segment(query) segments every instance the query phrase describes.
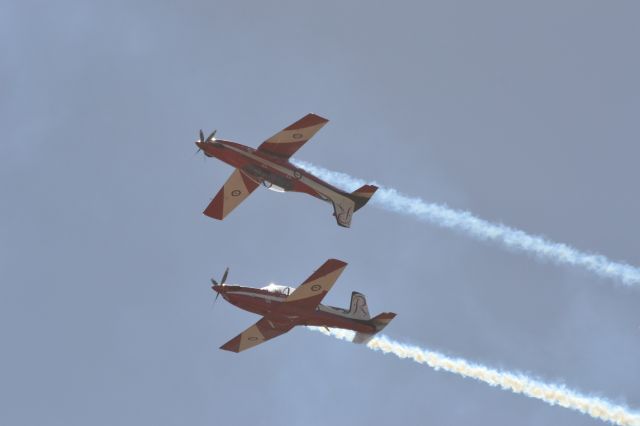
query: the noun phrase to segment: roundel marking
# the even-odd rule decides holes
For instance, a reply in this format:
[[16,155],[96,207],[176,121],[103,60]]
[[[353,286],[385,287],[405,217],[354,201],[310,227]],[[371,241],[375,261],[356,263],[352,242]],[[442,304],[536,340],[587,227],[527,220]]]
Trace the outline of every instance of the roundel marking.
[[302,176],[301,172],[299,171],[301,170],[295,169],[293,172],[293,177],[296,179],[300,179]]
[[236,189],[236,190],[231,191],[231,195],[235,197],[241,195],[242,191]]
[[258,337],[254,336],[251,336],[249,337],[248,338],[249,341],[254,341],[258,340]]
[[312,292],[313,291],[318,291],[322,289],[321,285],[317,284],[313,285],[311,287]]
[[299,133],[295,133],[292,135],[293,139],[299,139],[303,137],[303,134]]

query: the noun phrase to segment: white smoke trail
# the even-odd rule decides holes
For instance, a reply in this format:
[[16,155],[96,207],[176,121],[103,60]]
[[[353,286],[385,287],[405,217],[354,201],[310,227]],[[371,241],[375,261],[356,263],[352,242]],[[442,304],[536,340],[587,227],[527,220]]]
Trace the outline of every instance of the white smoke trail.
[[[374,338],[367,344],[368,348],[385,353],[391,353],[400,358],[408,358],[420,364],[426,364],[436,370],[444,370],[465,377],[471,378],[512,392],[541,400],[551,405],[556,405],[578,411],[591,417],[623,426],[640,426],[640,413],[632,411],[625,407],[615,405],[601,398],[582,395],[567,388],[563,385],[553,384],[547,384],[531,378],[521,373],[511,373],[497,370],[471,363],[463,359],[457,358],[450,358],[442,354],[417,347],[404,344],[394,341],[385,336],[381,335]],[[314,327],[307,328],[343,340],[351,341],[354,336],[354,332],[348,330],[334,329],[328,331],[323,328]]]
[[[462,231],[480,240],[498,241],[508,248],[532,253],[541,258],[547,259],[559,264],[565,264],[582,267],[602,277],[617,279],[627,285],[640,284],[640,269],[629,264],[614,262],[601,255],[584,253],[566,244],[550,241],[542,237],[528,234],[523,231],[512,228],[505,225],[492,223],[474,216],[470,212],[451,209],[445,205],[426,202],[419,198],[406,196],[394,189],[380,186],[370,203],[386,210],[416,217],[443,227]],[[293,164],[336,186],[352,191],[365,184],[363,180],[357,179],[343,173],[331,171],[300,160],[292,160]]]

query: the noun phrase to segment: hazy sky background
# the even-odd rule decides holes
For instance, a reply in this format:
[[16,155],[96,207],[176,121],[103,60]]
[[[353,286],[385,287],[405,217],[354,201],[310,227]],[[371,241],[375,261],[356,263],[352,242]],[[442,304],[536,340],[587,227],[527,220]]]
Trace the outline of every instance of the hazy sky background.
[[329,205],[305,195],[273,193],[260,188],[222,223],[200,214],[233,170],[217,160],[193,156],[198,129],[253,146],[311,111],[331,120],[296,157],[385,185],[594,252],[638,265],[640,92],[639,3],[632,1],[583,1],[289,2],[191,1],[51,2],[7,1],[0,3],[0,127],[4,133],[0,161],[0,425],[47,425],[380,424],[401,421],[406,424],[576,425],[603,424],[583,415],[301,329],[238,355],[217,348],[259,318],[220,300],[213,310],[209,278],[230,267],[229,282],[262,287],[270,282],[296,286],[330,256],[350,264],[324,302],[345,307],[353,289],[366,293],[372,315],[387,310],[399,313],[386,331],[390,337],[496,367],[522,371],[640,408],[640,291],[568,266],[558,266],[369,206],[355,214],[351,230],[336,226]]

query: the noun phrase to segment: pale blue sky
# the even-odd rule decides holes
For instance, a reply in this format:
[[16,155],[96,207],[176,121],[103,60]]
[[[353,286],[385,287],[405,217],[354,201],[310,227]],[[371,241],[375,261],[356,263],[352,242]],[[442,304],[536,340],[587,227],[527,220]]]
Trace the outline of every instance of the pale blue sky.
[[408,424],[575,425],[602,424],[586,416],[299,329],[239,356],[216,349],[258,318],[220,300],[214,310],[208,279],[231,267],[229,282],[258,286],[273,282],[296,286],[330,256],[350,263],[325,302],[346,307],[352,289],[366,293],[372,314],[388,310],[399,314],[386,331],[388,336],[496,367],[530,372],[541,378],[639,408],[640,292],[576,269],[546,263],[369,206],[355,215],[351,230],[337,227],[328,205],[307,196],[259,190],[222,223],[200,214],[233,169],[218,161],[193,156],[198,129],[253,146],[310,111],[332,120],[296,157],[460,209],[640,266],[637,231],[640,216],[638,150],[640,96],[639,7],[635,1],[442,2],[151,2],[8,2],[0,3],[0,125],[5,135],[0,163],[0,337],[0,425],[70,425],[379,424],[401,421]]

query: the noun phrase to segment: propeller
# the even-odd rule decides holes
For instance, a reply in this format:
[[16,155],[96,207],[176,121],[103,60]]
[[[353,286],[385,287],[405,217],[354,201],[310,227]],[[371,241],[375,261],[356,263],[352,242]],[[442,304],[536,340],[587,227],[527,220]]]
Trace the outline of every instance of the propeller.
[[[204,135],[202,129],[200,129],[198,142],[201,143],[209,143],[215,141],[215,135],[218,129],[214,130],[205,140]],[[201,150],[200,146],[196,152],[197,155]]]
[[215,140],[215,135],[217,131],[217,129],[212,132],[205,140],[204,135],[202,128],[199,132],[199,138],[198,142],[202,142],[206,143],[211,142]]
[[[229,268],[227,267],[224,273],[220,282],[219,284],[214,278],[211,278],[210,280],[213,285],[213,286],[224,285],[228,276]],[[217,301],[218,298],[220,294],[221,293],[217,292],[214,302]]]

